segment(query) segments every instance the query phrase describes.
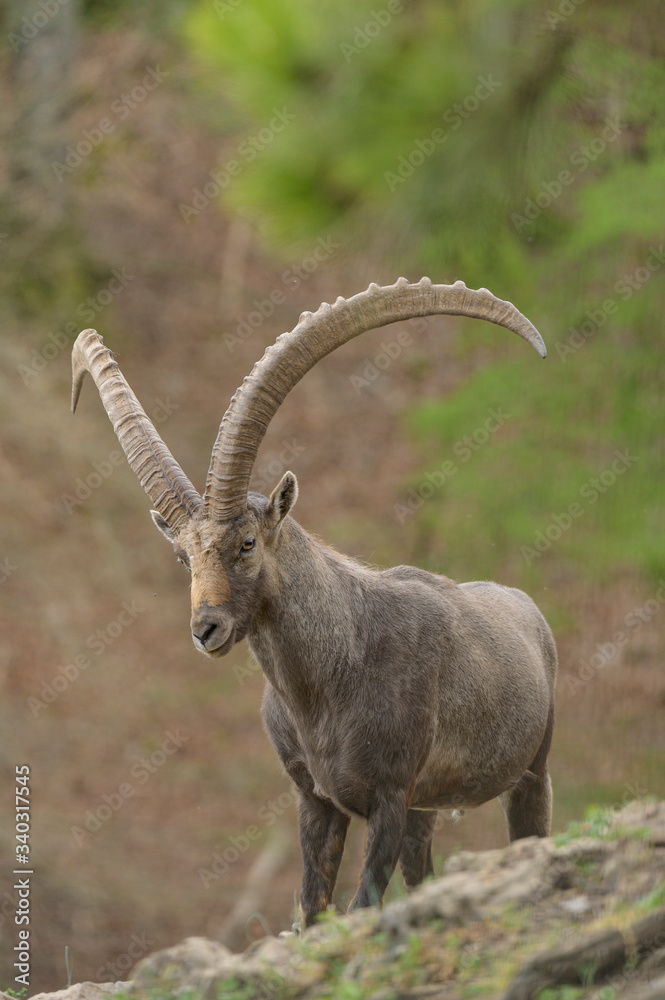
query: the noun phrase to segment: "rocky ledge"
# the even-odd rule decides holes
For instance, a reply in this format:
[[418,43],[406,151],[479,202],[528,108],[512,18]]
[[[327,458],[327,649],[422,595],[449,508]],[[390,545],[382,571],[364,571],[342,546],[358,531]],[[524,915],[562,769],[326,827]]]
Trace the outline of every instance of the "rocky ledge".
[[385,906],[345,916],[329,913],[303,935],[264,939],[236,955],[217,942],[195,937],[141,960],[127,984],[80,984],[33,1000],[108,1000],[109,994],[137,1000],[176,997],[238,1000],[294,998],[305,1000],[431,998],[487,997],[508,1000],[616,1000],[665,1000],[665,803],[634,802],[621,809],[593,811],[585,822],[571,825],[566,833],[543,840],[529,838],[499,850],[456,854],[447,861],[443,877],[428,882],[409,895]]

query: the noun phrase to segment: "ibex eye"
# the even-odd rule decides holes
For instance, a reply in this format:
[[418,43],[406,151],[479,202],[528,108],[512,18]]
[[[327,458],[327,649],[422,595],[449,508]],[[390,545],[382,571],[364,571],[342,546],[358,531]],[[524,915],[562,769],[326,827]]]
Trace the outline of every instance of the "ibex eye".
[[241,546],[241,551],[245,552],[249,552],[255,548],[256,540],[252,537],[247,537]]

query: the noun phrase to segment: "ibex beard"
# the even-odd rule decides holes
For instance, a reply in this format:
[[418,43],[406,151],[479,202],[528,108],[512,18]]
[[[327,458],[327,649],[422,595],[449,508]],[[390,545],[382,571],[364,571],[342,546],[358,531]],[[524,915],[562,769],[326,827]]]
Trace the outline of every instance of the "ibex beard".
[[401,280],[385,289],[372,284],[366,292],[304,315],[297,327],[270,347],[230,402],[214,446],[204,497],[199,495],[171,456],[94,330],[81,333],[74,348],[74,405],[86,370],[92,374],[128,459],[156,506],[152,518],[191,573],[191,633],[197,650],[221,658],[245,637],[267,677],[262,709],[266,730],[298,794],[300,838],[304,869],[300,898],[305,926],[331,903],[350,817],[359,816],[367,821],[366,847],[359,885],[349,909],[380,903],[397,864],[409,889],[432,873],[432,838],[438,809],[474,807],[498,796],[505,814],[510,839],[550,833],[551,788],[547,765],[554,719],[554,689],[557,661],[552,633],[533,601],[519,590],[489,582],[459,583],[408,565],[376,571],[336,552],[306,531],[289,515],[299,494],[295,475],[287,471],[269,498],[248,490],[252,467],[267,425],[291,387],[323,356],[364,330],[410,317],[450,312],[484,318],[515,331],[545,356],[542,338],[515,307],[482,290]]

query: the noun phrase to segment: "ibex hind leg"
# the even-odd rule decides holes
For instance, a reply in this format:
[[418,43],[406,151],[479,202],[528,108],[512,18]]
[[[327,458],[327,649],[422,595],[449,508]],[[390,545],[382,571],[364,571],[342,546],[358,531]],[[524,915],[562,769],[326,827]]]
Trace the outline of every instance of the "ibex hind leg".
[[407,889],[411,889],[417,886],[428,876],[433,874],[432,851],[432,838],[437,815],[437,811],[427,811],[410,809],[407,814],[407,820],[406,829],[399,860],[400,867]]
[[547,760],[552,737],[553,723],[553,710],[551,710],[544,738],[532,763],[521,779],[513,788],[499,796],[507,823],[510,841],[531,836],[545,837],[550,835],[552,804],[552,788],[547,766]]

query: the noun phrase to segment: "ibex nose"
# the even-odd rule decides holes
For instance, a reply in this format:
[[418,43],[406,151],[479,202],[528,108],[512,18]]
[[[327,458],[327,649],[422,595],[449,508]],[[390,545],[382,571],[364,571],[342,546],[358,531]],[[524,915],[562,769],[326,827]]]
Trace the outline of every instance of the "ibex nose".
[[234,642],[235,627],[233,622],[228,620],[227,614],[222,614],[216,609],[208,607],[198,607],[192,616],[191,625],[192,638],[196,648],[208,654],[215,653],[220,655],[227,652],[232,646]]
[[199,641],[205,647],[207,640],[215,630],[216,626],[213,624],[207,625],[203,624],[198,626],[202,631],[196,631],[192,629],[193,638]]

